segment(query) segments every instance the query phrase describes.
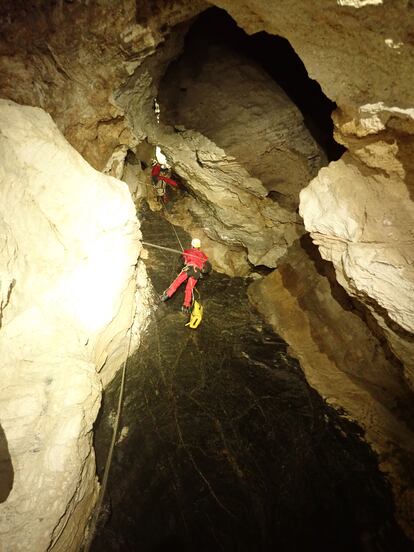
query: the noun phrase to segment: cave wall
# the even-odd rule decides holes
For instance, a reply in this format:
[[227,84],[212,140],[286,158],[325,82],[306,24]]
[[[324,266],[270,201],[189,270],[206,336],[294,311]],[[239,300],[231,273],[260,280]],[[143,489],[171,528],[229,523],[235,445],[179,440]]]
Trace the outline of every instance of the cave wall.
[[[191,221],[188,225],[193,235],[196,227],[200,227],[208,238],[219,244],[232,248],[246,249],[249,264],[275,267],[279,258],[285,254],[290,246],[304,231],[300,218],[292,209],[278,204],[267,197],[268,191],[261,181],[250,174],[240,161],[197,130],[187,130],[181,126],[173,127],[157,121],[153,108],[153,100],[157,95],[165,71],[171,61],[180,55],[183,47],[183,33],[180,29],[173,32],[158,51],[156,56],[149,56],[115,95],[115,100],[125,111],[136,136],[158,145],[192,194],[182,209],[185,213],[180,214],[181,221],[187,212],[191,212]],[[232,273],[228,265],[221,265],[213,246],[209,252],[216,269]],[[243,273],[249,265],[241,261],[234,263],[238,266],[236,273]],[[268,88],[273,85],[266,80]],[[223,257],[219,248],[219,258]]]
[[[305,64],[310,76],[318,81],[326,95],[337,103],[335,137],[350,150],[343,159],[323,170],[301,197],[301,214],[323,256],[334,263],[339,283],[369,307],[387,336],[392,350],[406,365],[406,376],[411,380],[412,338],[412,221],[413,17],[414,9],[410,0],[381,1],[335,0],[281,0],[270,4],[262,0],[220,0],[213,3],[223,8],[250,34],[262,30],[287,38]],[[48,3],[5,0],[0,9],[0,96],[22,103],[41,107],[50,113],[68,140],[94,167],[115,174],[121,174],[124,155],[140,141],[160,142],[185,180],[194,182],[194,190],[209,208],[200,210],[200,203],[189,198],[189,207],[202,230],[231,247],[247,246],[250,261],[275,266],[303,231],[298,217],[262,200],[267,190],[239,164],[200,133],[156,127],[151,103],[168,63],[182,51],[181,37],[187,24],[166,44],[172,26],[183,23],[209,5],[202,2],[178,2],[121,0],[115,5],[109,1]],[[13,275],[6,275],[1,292],[3,317],[13,312]],[[236,233],[225,224],[225,211],[219,200],[221,194],[239,222]],[[93,362],[100,366],[106,356],[106,336],[94,351]],[[81,439],[88,449],[91,416],[86,420]],[[10,508],[3,525],[7,533],[6,522],[12,520],[13,493],[4,505]],[[18,519],[28,521],[35,508],[28,498],[28,510]],[[399,287],[406,290],[408,300],[400,302]],[[42,534],[46,542],[53,530],[50,525]],[[136,83],[142,90],[141,100],[131,96],[137,92]],[[91,505],[94,491],[92,484],[87,494]],[[29,466],[26,451],[22,451],[24,466]],[[62,504],[58,502],[54,514],[62,513]],[[66,522],[75,502],[70,507],[62,519]],[[347,227],[355,214],[352,233]],[[6,254],[13,257],[19,244]],[[9,445],[12,456],[18,450]],[[363,196],[363,211],[358,198]],[[121,357],[121,347],[114,347]],[[24,431],[34,426],[30,421]],[[263,223],[267,229],[262,238]]]
[[[263,30],[287,38],[305,65],[310,77],[318,81],[326,95],[337,103],[347,120],[357,123],[371,114],[386,115],[388,109],[394,108],[398,118],[404,118],[404,113],[397,114],[412,107],[413,101],[412,72],[413,50],[412,46],[413,10],[412,2],[405,0],[397,0],[391,3],[383,0],[372,2],[344,2],[333,0],[316,0],[310,3],[305,0],[281,0],[273,2],[270,9],[269,3],[263,0],[216,0],[214,4],[226,10],[243,29],[250,34]],[[383,106],[369,106],[381,101]]]
[[[228,1],[214,3],[227,10],[244,29],[251,33],[264,30],[287,38],[303,61],[311,77],[317,79],[326,95],[339,105],[334,118],[336,139],[348,148],[348,154],[339,162],[333,163],[303,192],[300,212],[323,257],[334,262],[339,282],[370,309],[387,338],[394,353],[404,362],[407,379],[412,383],[414,354],[412,339],[413,240],[411,230],[413,219],[412,197],[413,173],[412,108],[412,76],[413,54],[412,39],[413,7],[403,0],[386,7],[381,3],[335,3],[317,2],[311,6],[303,2],[280,2],[269,11],[267,2],[233,3]],[[133,125],[138,133],[160,143],[169,152],[172,161],[185,140],[189,150],[202,149],[200,139],[194,140],[188,133],[179,137],[160,131],[147,115],[144,125],[142,119],[145,104],[137,102],[133,109],[136,115]],[[218,198],[209,196],[209,209],[200,210],[200,204],[191,206],[195,219],[203,220],[205,227],[223,228],[208,237],[230,244],[248,246],[244,235],[229,236],[224,213],[217,212]],[[183,159],[177,161],[177,170],[193,186],[199,198],[205,196],[206,184],[196,181],[203,172],[203,155],[198,153],[191,169],[182,167]],[[249,255],[249,262],[273,266],[283,249],[278,250],[270,262],[263,258],[263,246],[259,255]],[[151,71],[145,71],[145,76],[152,85],[152,94],[156,94],[160,78]],[[273,223],[282,222],[283,217],[279,213],[271,215]],[[341,230],[352,223],[356,229],[350,234]],[[243,149],[234,152],[237,163],[243,156]],[[212,135],[208,123],[204,122],[204,133]],[[197,119],[196,114],[190,114],[188,124]],[[226,170],[219,164],[219,169],[227,180]],[[249,227],[249,239],[257,233]],[[170,60],[179,55],[177,51],[168,56]],[[261,248],[255,239],[253,247]],[[215,138],[219,143],[222,139],[218,134]]]
[[278,84],[252,59],[226,44],[218,42],[211,45],[205,36],[192,29],[190,38],[186,38],[185,49],[179,59],[169,67],[159,87],[159,100],[161,111],[161,121],[195,130],[207,137],[244,167],[250,175],[260,180],[268,191],[273,193],[279,205],[296,210],[299,202],[299,193],[327,162],[324,154],[305,126],[302,115],[297,107]]
[[133,204],[126,185],[96,172],[86,163],[115,174],[120,172],[127,147],[138,143],[111,97],[113,90],[163,38],[163,18],[174,24],[197,11],[197,2],[165,5],[161,2],[141,3],[139,15],[134,2],[95,2],[3,2],[0,8],[0,97],[43,108],[50,113],[69,142],[83,155],[84,159],[64,140],[46,112],[1,101],[1,265],[1,326],[2,388],[0,400],[1,450],[2,501],[0,505],[0,546],[8,550],[79,550],[88,517],[95,502],[98,489],[92,443],[92,427],[99,408],[102,390],[125,359],[128,344],[127,333],[135,313],[131,350],[136,349],[149,312],[150,292],[143,262],[138,262],[140,232]]
[[125,154],[128,146],[137,142],[126,123],[122,112],[112,99],[112,93],[164,39],[169,27],[189,18],[199,12],[205,4],[199,0],[169,2],[149,0],[136,3],[135,0],[74,2],[37,0],[29,3],[24,0],[4,0],[0,7],[0,96],[23,104],[41,107],[50,114],[69,142],[97,169],[110,171],[113,163],[119,165],[119,151]]
[[346,153],[341,160],[331,164],[328,169],[321,170],[318,176],[301,195],[301,210],[307,227],[324,258],[333,262],[338,281],[349,293],[367,306],[384,332],[394,353],[404,364],[407,381],[414,387],[414,241],[413,237],[414,207],[407,185],[403,178],[368,167],[358,159]]
[[407,380],[413,385],[413,364],[414,352],[412,336],[413,291],[413,204],[412,197],[414,140],[413,84],[414,48],[413,42],[414,10],[412,3],[402,0],[391,3],[317,1],[311,4],[300,0],[294,2],[280,1],[270,11],[267,3],[260,1],[235,2],[225,0],[214,3],[226,10],[249,33],[264,30],[287,38],[304,63],[310,76],[318,81],[326,95],[339,105],[334,117],[336,139],[348,148],[348,155],[321,172],[307,189],[301,192],[300,212],[323,257],[333,262],[340,283],[367,306],[382,328],[394,352],[404,363]]
[[136,314],[132,351],[137,345],[138,337],[148,315],[150,295],[145,269],[140,260],[137,272],[135,268],[140,250],[140,235],[134,207],[126,185],[93,169],[65,140],[48,114],[39,108],[25,107],[0,99],[0,152],[2,161],[0,171],[0,272],[1,292],[0,315],[0,354],[1,360],[0,419],[9,456],[0,465],[2,478],[14,474],[8,494],[0,505],[0,538],[3,550],[78,550],[87,517],[95,501],[98,487],[95,475],[95,460],[92,445],[92,427],[99,409],[103,385],[112,378],[126,356],[129,341],[126,336]]
[[[373,332],[386,338],[388,347],[401,363],[400,371],[412,387],[414,349],[412,324],[414,275],[413,268],[413,125],[414,7],[412,2],[354,1],[280,1],[271,10],[266,2],[221,0],[214,3],[224,9],[249,33],[264,30],[287,38],[304,63],[311,78],[316,79],[326,95],[339,106],[333,116],[336,140],[349,149],[342,159],[321,170],[316,178],[300,193],[300,213],[323,258],[333,262],[337,280],[350,295],[358,299],[371,314]],[[337,358],[307,311],[313,301],[306,294],[304,281],[314,278],[307,268],[294,261],[282,260],[280,269],[255,288],[261,298],[251,298],[299,354],[308,377],[325,396],[343,406],[368,430],[367,436],[380,455],[383,469],[391,475],[400,520],[408,534],[412,534],[413,493],[407,468],[411,462],[388,461],[399,456],[393,444],[403,442],[410,458],[412,454],[412,438],[400,416],[392,429],[387,416],[373,414],[373,397],[364,400],[364,379],[372,368],[367,358],[363,370],[349,381],[348,358]],[[314,310],[324,312],[332,327],[342,331],[341,319],[335,315],[335,302],[326,310],[330,294],[321,292],[322,283],[318,283],[319,292],[314,297]],[[356,348],[367,350],[360,341],[361,335],[349,330]],[[347,388],[356,382],[359,392],[349,394],[355,402],[347,398]],[[331,386],[338,368],[344,383]],[[383,429],[392,431],[397,430],[391,438],[381,436]],[[379,371],[376,377],[379,383],[387,377]],[[390,369],[385,362],[383,372],[388,373]],[[329,371],[320,368],[330,363]],[[281,268],[296,264],[293,269]],[[300,273],[302,284],[297,281]]]
[[256,281],[249,286],[249,298],[252,303],[272,325],[276,332],[289,343],[289,352],[298,359],[308,381],[330,404],[360,425],[365,430],[365,437],[378,455],[380,468],[392,483],[398,520],[406,533],[414,539],[414,473],[410,467],[414,461],[414,434],[412,393],[406,384],[400,363],[396,361],[386,344],[384,337],[372,330],[375,326],[360,305],[352,300],[343,288],[336,282],[334,268],[330,262],[322,260],[318,252],[310,242],[309,236],[305,236],[278,265],[278,269],[262,279]]

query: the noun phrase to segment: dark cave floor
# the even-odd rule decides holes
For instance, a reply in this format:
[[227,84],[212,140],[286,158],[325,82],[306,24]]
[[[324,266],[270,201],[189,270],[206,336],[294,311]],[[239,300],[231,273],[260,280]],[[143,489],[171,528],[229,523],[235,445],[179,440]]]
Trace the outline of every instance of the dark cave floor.
[[[362,432],[327,405],[307,383],[297,361],[287,354],[287,346],[250,307],[246,292],[248,281],[213,273],[198,285],[205,311],[203,322],[196,331],[185,327],[186,317],[180,312],[183,290],[179,290],[169,302],[159,305],[143,338],[141,348],[128,362],[126,388],[121,424],[128,427],[128,435],[116,446],[107,490],[105,512],[91,550],[98,551],[295,551],[408,551],[414,549],[395,523],[390,488],[379,472],[375,456],[362,439]],[[99,475],[102,476],[110,439],[110,420],[116,407],[120,377],[118,376],[105,393],[103,408],[96,427],[95,442]],[[178,271],[179,259],[171,253],[150,248],[146,266],[156,291],[161,294]],[[173,248],[179,247],[170,225],[161,215],[145,210],[141,220],[144,240]],[[183,245],[188,245],[189,236],[176,227]]]

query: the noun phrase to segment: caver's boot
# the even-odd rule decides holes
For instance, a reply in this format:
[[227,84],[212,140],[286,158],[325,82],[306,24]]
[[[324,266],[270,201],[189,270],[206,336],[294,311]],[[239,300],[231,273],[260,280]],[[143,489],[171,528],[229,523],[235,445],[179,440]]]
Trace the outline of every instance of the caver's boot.
[[164,291],[162,295],[160,297],[160,301],[163,302],[167,301],[170,297],[168,295],[166,291]]

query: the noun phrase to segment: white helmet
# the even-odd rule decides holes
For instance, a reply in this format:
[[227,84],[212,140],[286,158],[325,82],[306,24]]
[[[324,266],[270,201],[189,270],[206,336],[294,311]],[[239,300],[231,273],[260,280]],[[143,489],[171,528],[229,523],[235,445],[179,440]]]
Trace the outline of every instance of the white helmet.
[[199,248],[201,247],[201,243],[200,239],[196,238],[193,238],[191,242],[191,246],[195,248]]

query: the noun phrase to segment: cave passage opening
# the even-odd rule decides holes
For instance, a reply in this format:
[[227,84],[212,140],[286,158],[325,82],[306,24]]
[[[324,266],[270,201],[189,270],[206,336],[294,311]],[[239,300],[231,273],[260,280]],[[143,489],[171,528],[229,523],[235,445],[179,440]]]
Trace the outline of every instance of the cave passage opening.
[[[279,36],[271,35],[264,31],[249,35],[240,28],[227,12],[219,8],[213,7],[205,11],[196,18],[185,37],[184,54],[190,52],[193,58],[193,76],[196,77],[199,70],[198,58],[203,58],[203,52],[214,46],[223,46],[243,55],[265,71],[299,109],[302,114],[305,125],[326,156],[328,162],[338,160],[347,149],[336,142],[333,135],[333,122],[331,116],[336,107],[336,103],[329,99],[323,92],[318,82],[310,78],[302,61],[286,38]],[[171,63],[164,77],[164,83],[175,79],[174,70],[179,59],[175,62]],[[175,101],[179,102],[181,96],[187,93],[186,88],[177,88]],[[166,116],[165,111],[161,111],[161,119]],[[167,123],[173,125],[174,121],[168,120]],[[161,88],[161,103],[163,85]],[[243,89],[239,92],[243,96]]]

